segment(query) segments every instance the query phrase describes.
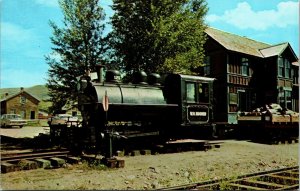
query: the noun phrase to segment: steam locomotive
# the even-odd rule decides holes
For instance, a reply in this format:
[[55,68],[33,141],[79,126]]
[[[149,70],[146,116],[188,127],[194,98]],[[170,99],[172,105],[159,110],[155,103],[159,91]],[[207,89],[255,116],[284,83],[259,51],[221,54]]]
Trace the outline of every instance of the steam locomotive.
[[[159,74],[153,73],[148,75],[144,72],[138,72],[133,74],[131,83],[122,83],[120,80],[120,73],[115,70],[108,70],[105,75],[105,81],[103,78],[103,67],[98,65],[98,71],[94,73],[88,73],[78,78],[78,110],[81,112],[82,120],[81,124],[52,125],[50,128],[51,139],[54,140],[57,138],[64,141],[75,150],[85,150],[91,148],[104,153],[109,153],[109,158],[112,154],[112,141],[116,146],[119,143],[127,143],[123,140],[134,140],[133,144],[145,144],[147,140],[164,142],[171,139],[190,138],[202,138],[215,137],[219,134],[222,135],[227,127],[218,122],[214,117],[220,114],[216,110],[213,92],[215,78],[177,74],[168,74],[161,77]],[[256,116],[240,116],[239,121],[242,127],[240,130],[249,130],[257,136],[257,132],[262,135],[275,133],[277,137],[287,134],[286,138],[291,135],[298,135],[298,126],[296,122],[299,115],[277,116],[267,112],[263,115]],[[279,120],[284,117],[285,125]],[[267,120],[268,116],[272,121]],[[251,128],[244,128],[248,126]]]
[[[82,125],[72,126],[64,134],[70,139],[71,134],[73,137],[72,145],[90,146],[94,145],[103,146],[105,141],[117,138],[131,139],[138,138],[145,140],[145,137],[153,137],[157,140],[175,139],[183,137],[196,137],[207,133],[212,134],[215,132],[215,127],[213,115],[213,86],[214,78],[177,74],[168,74],[162,77],[158,74],[154,73],[147,76],[145,72],[140,72],[134,73],[130,83],[120,83],[120,73],[115,70],[106,71],[105,80],[103,80],[103,69],[101,66],[96,73],[89,73],[78,78],[78,107],[82,116]],[[58,129],[62,129],[65,127],[50,127],[56,134]]]

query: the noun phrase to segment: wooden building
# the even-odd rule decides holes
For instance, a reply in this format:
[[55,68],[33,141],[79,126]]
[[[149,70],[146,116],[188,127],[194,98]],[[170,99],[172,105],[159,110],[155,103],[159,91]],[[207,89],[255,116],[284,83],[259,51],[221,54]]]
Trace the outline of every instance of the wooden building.
[[216,121],[227,123],[237,123],[237,112],[250,111],[255,108],[263,106],[270,103],[278,103],[282,106],[295,111],[299,111],[298,103],[299,89],[298,78],[299,66],[299,62],[297,57],[289,43],[283,43],[275,45],[268,44],[212,28],[207,28],[206,32],[208,39],[204,47],[206,52],[205,64],[202,68],[202,75],[216,78],[215,87],[215,105]]
[[38,117],[38,105],[40,101],[40,100],[27,92],[22,88],[21,87],[20,92],[12,95],[5,94],[3,98],[3,99],[0,100],[1,104],[1,115],[4,114],[18,114],[22,116],[22,118],[27,119],[37,119]]

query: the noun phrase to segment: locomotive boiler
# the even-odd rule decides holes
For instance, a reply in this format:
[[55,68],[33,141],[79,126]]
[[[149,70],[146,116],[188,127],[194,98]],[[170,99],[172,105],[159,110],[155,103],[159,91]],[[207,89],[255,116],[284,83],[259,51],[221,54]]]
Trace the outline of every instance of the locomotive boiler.
[[177,138],[185,136],[197,136],[204,132],[213,132],[214,125],[213,120],[213,83],[215,79],[211,78],[178,74],[171,74],[165,75],[162,80],[158,74],[151,74],[147,76],[144,72],[134,73],[132,82],[128,83],[122,83],[118,80],[120,75],[118,71],[112,70],[106,72],[106,77],[104,81],[100,72],[85,75],[79,78],[78,83],[79,98],[78,99],[78,108],[81,112],[83,120],[81,128],[86,130],[89,144],[100,144],[101,140],[105,139],[105,131],[113,132],[117,136],[121,136],[127,138],[157,136],[162,139]]

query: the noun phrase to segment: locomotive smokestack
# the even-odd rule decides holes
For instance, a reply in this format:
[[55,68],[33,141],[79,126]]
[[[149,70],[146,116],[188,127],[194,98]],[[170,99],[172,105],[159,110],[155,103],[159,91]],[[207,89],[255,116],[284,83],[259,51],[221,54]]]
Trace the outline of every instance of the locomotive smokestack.
[[97,66],[96,64],[96,68],[98,77],[99,83],[102,83],[104,80],[103,74],[104,72],[103,73],[104,65],[98,64]]

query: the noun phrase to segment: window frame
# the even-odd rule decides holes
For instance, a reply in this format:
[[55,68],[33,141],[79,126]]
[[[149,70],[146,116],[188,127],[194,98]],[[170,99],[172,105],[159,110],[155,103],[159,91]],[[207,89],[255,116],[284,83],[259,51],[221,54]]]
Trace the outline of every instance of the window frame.
[[25,96],[20,96],[20,102],[21,104],[25,104],[27,100]]
[[288,59],[284,59],[284,64],[285,72],[285,76],[283,77],[290,78],[291,78],[291,64],[289,60]]
[[289,59],[279,56],[278,59],[278,77],[286,78],[290,79],[293,78],[292,69],[292,65]]
[[[198,85],[198,93],[197,91],[198,95],[199,103],[209,103],[210,97],[210,88],[209,83],[205,82],[199,82]],[[201,93],[200,91],[201,89]]]
[[240,74],[244,76],[249,76],[249,59],[244,57],[242,57],[241,60],[241,65]]
[[211,70],[210,66],[211,68],[210,60],[210,56],[205,56],[204,61],[203,72],[204,76],[207,76],[211,74]]
[[279,57],[278,60],[278,74],[276,74],[280,77],[284,77],[285,76],[284,71],[285,73],[284,64],[284,58],[283,57]]
[[[196,87],[196,83],[194,82],[186,82],[185,88],[186,92],[186,102],[191,103],[195,103],[197,102]],[[190,87],[192,88],[189,88],[189,85],[193,85],[191,86]],[[193,95],[193,99],[192,97]],[[194,91],[191,91],[192,90]]]
[[285,107],[288,109],[292,109],[292,91],[288,90],[286,90],[284,91],[285,101]]

